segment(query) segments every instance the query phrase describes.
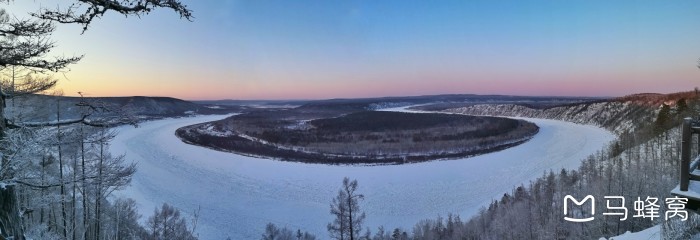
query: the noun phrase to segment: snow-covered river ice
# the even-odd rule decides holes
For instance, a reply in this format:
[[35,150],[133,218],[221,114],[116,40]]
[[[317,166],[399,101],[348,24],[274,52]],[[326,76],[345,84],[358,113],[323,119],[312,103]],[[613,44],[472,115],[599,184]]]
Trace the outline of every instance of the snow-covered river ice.
[[605,146],[614,136],[608,131],[595,127],[553,120],[525,119],[540,126],[540,132],[526,143],[501,151],[469,158],[401,165],[375,166],[343,166],[295,163],[249,157],[204,148],[183,143],[173,134],[178,127],[225,118],[222,116],[198,116],[196,117],[160,120],[143,123],[137,128],[126,126],[117,128],[118,134],[111,147],[112,154],[126,154],[127,159],[138,163],[138,169],[129,188],[117,194],[135,199],[144,218],[153,214],[154,208],[166,202],[189,214],[201,206],[197,231],[202,239],[259,239],[267,223],[271,222],[294,230],[300,229],[312,232],[322,239],[327,239],[326,224],[332,220],[329,209],[332,198],[336,195],[344,177],[359,180],[358,192],[366,196],[360,205],[367,215],[364,225],[374,231],[382,224],[387,230],[399,227],[410,230],[419,220],[456,213],[466,220],[493,199],[498,198],[518,185],[527,183],[551,169],[576,168],[584,158]]

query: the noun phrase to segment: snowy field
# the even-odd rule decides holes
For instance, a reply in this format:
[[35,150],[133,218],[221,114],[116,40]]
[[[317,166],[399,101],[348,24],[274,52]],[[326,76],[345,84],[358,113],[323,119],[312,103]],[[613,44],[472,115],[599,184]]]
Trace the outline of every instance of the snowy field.
[[466,220],[493,199],[511,191],[514,186],[529,182],[550,169],[576,168],[582,159],[600,149],[614,137],[610,132],[596,127],[551,120],[526,119],[540,126],[540,132],[528,142],[502,151],[460,160],[435,161],[415,164],[382,166],[335,166],[286,162],[242,156],[185,144],[174,135],[176,129],[183,126],[221,119],[225,116],[200,116],[187,118],[159,120],[143,123],[137,128],[126,126],[116,129],[119,133],[110,150],[115,154],[126,154],[128,160],[138,162],[138,169],[130,188],[117,194],[136,199],[144,218],[153,214],[154,208],[166,202],[188,213],[201,206],[201,215],[197,229],[201,239],[259,239],[268,221],[294,230],[300,229],[312,232],[322,239],[327,238],[326,224],[332,220],[329,207],[345,176],[359,181],[359,192],[367,197],[360,205],[367,214],[365,225],[375,232],[377,226],[384,225],[387,230],[399,227],[410,230],[419,220],[456,213]]

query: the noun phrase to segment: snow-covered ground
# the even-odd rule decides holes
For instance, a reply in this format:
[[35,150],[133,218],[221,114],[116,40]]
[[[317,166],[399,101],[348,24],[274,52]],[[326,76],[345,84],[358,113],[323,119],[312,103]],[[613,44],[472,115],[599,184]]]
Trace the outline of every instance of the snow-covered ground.
[[[629,231],[621,235],[614,237],[609,238],[608,240],[660,240],[661,238],[661,226],[657,225],[650,228],[637,232],[632,233],[630,232]],[[605,240],[605,238],[601,238],[600,240]]]
[[224,118],[222,116],[200,116],[196,117],[160,120],[143,123],[137,128],[126,126],[118,128],[119,134],[112,143],[111,151],[116,154],[126,154],[127,159],[138,162],[138,171],[133,179],[132,186],[119,194],[135,198],[144,217],[151,215],[155,207],[167,202],[186,212],[191,212],[201,205],[201,215],[197,229],[202,239],[259,239],[268,221],[294,230],[301,229],[314,233],[322,239],[327,238],[326,224],[333,219],[329,212],[330,202],[337,192],[344,176],[359,180],[359,191],[367,198],[360,203],[367,216],[365,225],[375,231],[377,226],[384,225],[387,230],[399,227],[410,230],[419,220],[456,213],[466,219],[494,199],[511,190],[515,186],[532,180],[550,169],[576,168],[581,160],[602,147],[614,137],[611,133],[600,128],[553,120],[529,119],[540,127],[540,132],[528,142],[502,151],[459,160],[436,161],[403,165],[375,166],[337,166],[286,162],[248,157],[212,150],[183,143],[173,134],[178,127]]

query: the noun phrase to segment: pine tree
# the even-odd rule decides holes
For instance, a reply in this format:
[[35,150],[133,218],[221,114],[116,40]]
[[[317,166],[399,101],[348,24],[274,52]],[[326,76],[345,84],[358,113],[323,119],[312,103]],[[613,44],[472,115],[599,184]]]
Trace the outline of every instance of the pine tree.
[[670,107],[666,104],[662,104],[661,108],[657,116],[657,118],[654,125],[654,134],[657,135],[668,129],[668,125],[670,124],[670,116],[671,118]]
[[337,196],[332,201],[330,213],[335,216],[334,222],[328,224],[327,228],[332,238],[342,240],[352,240],[359,239],[362,228],[362,224],[365,218],[365,213],[360,211],[359,200],[364,200],[364,195],[356,193],[358,185],[356,180],[351,181],[346,176],[343,180],[343,185],[339,191]]
[[685,98],[680,98],[677,102],[677,110],[679,114],[684,113],[688,110],[688,107],[687,102]]

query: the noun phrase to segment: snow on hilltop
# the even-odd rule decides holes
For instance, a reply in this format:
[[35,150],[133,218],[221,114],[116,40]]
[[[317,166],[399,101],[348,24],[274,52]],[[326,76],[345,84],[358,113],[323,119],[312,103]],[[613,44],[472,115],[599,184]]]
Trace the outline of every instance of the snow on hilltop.
[[570,104],[545,108],[535,108],[523,105],[513,104],[479,104],[463,107],[448,109],[444,111],[450,112],[474,115],[491,115],[536,118],[553,119],[582,124],[598,126],[609,130],[619,135],[626,131],[632,131],[643,123],[653,122],[662,104],[673,106],[681,99],[692,97],[691,93],[665,94],[640,94],[627,96],[610,100],[580,103]]
[[567,106],[555,107],[547,109],[536,109],[524,106],[511,104],[493,105],[484,104],[445,110],[451,112],[473,115],[488,115],[509,116],[535,118],[553,119],[582,124],[598,126],[612,131],[618,134],[633,129],[637,122],[642,121],[654,121],[647,116],[653,116],[656,114],[649,114],[653,109],[622,102],[602,102],[598,103],[590,103]]

